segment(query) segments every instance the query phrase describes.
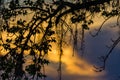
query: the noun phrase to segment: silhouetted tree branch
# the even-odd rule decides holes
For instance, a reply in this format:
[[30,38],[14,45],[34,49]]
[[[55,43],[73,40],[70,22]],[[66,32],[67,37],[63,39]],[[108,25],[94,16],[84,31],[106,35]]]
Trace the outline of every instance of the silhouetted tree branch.
[[[37,79],[46,77],[44,69],[44,65],[49,64],[49,59],[48,61],[45,57],[51,49],[53,41],[54,42],[58,43],[58,44],[60,52],[59,57],[59,76],[60,76],[59,80],[63,79],[61,78],[62,70],[61,72],[62,67],[62,62],[63,46],[64,42],[67,42],[64,37],[68,37],[67,32],[71,34],[73,42],[73,50],[74,50],[79,47],[78,46],[77,47],[79,39],[78,41],[79,32],[81,32],[80,37],[81,48],[82,54],[84,53],[85,45],[85,41],[84,39],[86,30],[89,30],[89,26],[94,23],[93,19],[96,14],[101,14],[105,19],[98,30],[97,31],[96,36],[100,32],[103,27],[104,24],[111,18],[115,16],[117,16],[117,24],[119,27],[119,12],[120,14],[119,5],[119,0],[113,1],[115,0],[100,0],[102,1],[94,0],[79,0],[74,3],[74,2],[67,1],[63,0],[57,1],[52,0],[52,2],[51,3],[47,3],[43,0],[35,0],[37,1],[29,0],[24,0],[22,4],[21,4],[19,0],[11,0],[8,4],[10,5],[4,5],[4,7],[0,8],[0,14],[2,22],[2,25],[0,25],[0,52],[5,54],[4,55],[0,57],[0,71],[4,71],[1,75],[1,79],[5,80],[6,79],[18,80],[19,79],[29,80],[30,78],[25,74],[29,74],[32,78],[30,79]],[[99,71],[101,71],[105,69],[105,64],[113,50],[118,44],[120,40],[119,36],[114,42],[106,56],[101,57],[103,64],[103,66],[99,68],[95,68]],[[32,61],[30,65],[25,66],[25,68],[23,71],[23,64],[26,64],[25,59],[25,55],[28,51],[28,56],[33,57],[29,59]],[[3,32],[6,32],[6,36],[8,37],[4,38],[1,36]],[[29,19],[31,20],[25,19],[23,18],[26,16],[31,18]],[[80,26],[75,26],[75,24],[80,24]],[[36,37],[39,33],[40,37],[40,38]],[[108,7],[112,8],[110,9],[112,10],[107,10]],[[59,36],[59,38],[54,36],[57,35]],[[28,16],[29,12],[32,13]],[[0,4],[4,4],[1,2],[0,0]],[[56,41],[56,38],[58,38],[58,41]],[[42,72],[41,70],[43,70],[43,74]],[[12,36],[9,35],[12,34]]]

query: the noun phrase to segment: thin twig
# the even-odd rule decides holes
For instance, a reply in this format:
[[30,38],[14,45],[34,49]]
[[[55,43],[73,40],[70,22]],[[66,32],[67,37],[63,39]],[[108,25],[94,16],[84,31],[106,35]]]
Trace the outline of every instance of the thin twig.
[[111,48],[108,52],[106,56],[103,56],[99,59],[102,59],[103,65],[104,66],[99,67],[97,67],[93,66],[97,69],[94,71],[98,72],[102,72],[101,71],[105,70],[106,64],[107,61],[109,57],[114,49],[118,44],[120,41],[120,36],[116,39],[118,40],[115,40]]
[[81,48],[80,48],[82,52],[82,55],[81,56],[85,55],[84,54],[84,49],[85,43],[84,45],[85,40],[84,42],[84,37],[85,33],[84,32],[84,28],[82,26],[82,30],[80,31],[82,31],[82,35],[80,36],[82,36],[81,41]]
[[95,34],[92,34],[90,31],[90,34],[94,37],[96,37],[99,33],[99,31],[100,33],[103,26],[111,17],[112,16],[108,17],[107,20],[106,18],[99,28]]

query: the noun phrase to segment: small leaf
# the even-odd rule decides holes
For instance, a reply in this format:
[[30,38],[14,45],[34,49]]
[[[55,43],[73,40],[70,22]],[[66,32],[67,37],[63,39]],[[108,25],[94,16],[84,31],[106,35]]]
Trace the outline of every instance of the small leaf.
[[75,23],[76,21],[76,20],[73,16],[71,19],[72,23]]
[[84,24],[82,26],[83,29],[88,30],[89,30],[89,29],[88,25]]
[[6,42],[10,43],[12,40],[13,39],[7,39]]

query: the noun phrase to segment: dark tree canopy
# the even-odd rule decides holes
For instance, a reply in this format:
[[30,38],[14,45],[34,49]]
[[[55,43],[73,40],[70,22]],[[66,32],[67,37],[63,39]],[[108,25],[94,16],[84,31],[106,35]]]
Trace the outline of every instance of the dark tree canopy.
[[[97,14],[101,14],[101,16],[105,18],[103,19],[105,20],[98,30],[96,30],[96,34],[91,34],[93,37],[98,35],[98,34],[101,30],[105,22],[109,19],[115,16],[117,16],[118,17],[116,21],[117,22],[117,26],[120,26],[119,21],[120,8],[120,4],[119,0],[75,0],[77,1],[69,0],[49,0],[51,1],[45,0],[10,0],[9,2],[5,2],[2,0],[0,0],[0,55],[1,53],[0,62],[0,68],[1,74],[0,79],[5,80],[22,80],[20,79],[28,80],[32,79],[39,80],[37,79],[42,78],[46,77],[46,76],[43,69],[44,69],[44,65],[48,65],[50,61],[45,58],[45,57],[51,49],[52,47],[52,43],[56,43],[56,45],[58,45],[60,51],[59,64],[59,70],[60,76],[61,74],[61,57],[63,53],[63,44],[73,44],[74,47],[73,52],[73,56],[74,54],[74,49],[75,49],[79,48],[78,47],[77,43],[79,39],[81,41],[80,45],[79,49],[80,48],[82,52],[81,56],[82,55],[84,54],[84,43],[85,45],[84,38],[84,34],[86,30],[89,30],[89,26],[93,24],[94,22],[94,18]],[[105,67],[106,61],[120,40],[120,36],[119,35],[117,40],[113,41],[113,45],[111,46],[110,50],[107,55],[100,58],[103,62],[103,66],[96,71],[100,71],[105,69]],[[25,66],[26,62],[26,58],[29,56],[31,60],[31,64]],[[69,41],[68,42],[68,37],[73,40]],[[81,26],[77,26],[78,23]],[[61,80],[61,76],[60,77],[60,80]]]

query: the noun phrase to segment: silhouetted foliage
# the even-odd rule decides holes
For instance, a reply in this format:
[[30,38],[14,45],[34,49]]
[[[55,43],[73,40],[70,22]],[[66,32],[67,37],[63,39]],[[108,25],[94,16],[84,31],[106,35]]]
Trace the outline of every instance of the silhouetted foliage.
[[[120,11],[119,0],[82,0],[74,1],[56,0],[58,1],[53,0],[49,1],[45,0],[34,0],[36,1],[30,0],[23,0],[25,1],[19,0],[12,0],[9,2],[4,2],[7,4],[3,4],[1,1],[3,0],[0,0],[0,5],[2,3],[0,11],[1,20],[2,22],[0,28],[0,39],[1,55],[2,53],[5,55],[0,57],[0,63],[1,79],[4,80],[10,80],[8,79],[17,80],[22,80],[20,79],[28,80],[32,79],[39,80],[37,79],[42,78],[46,77],[46,76],[43,69],[44,69],[44,65],[48,65],[50,61],[45,58],[49,51],[51,51],[52,45],[50,44],[55,43],[55,42],[59,44],[60,53],[60,57],[59,72],[60,70],[61,71],[61,65],[62,47],[66,38],[66,33],[70,32],[71,34],[72,39],[74,47],[74,49],[78,48],[78,37],[80,32],[81,34],[81,48],[80,46],[82,53],[83,56],[85,44],[84,43],[84,32],[90,28],[89,26],[95,22],[93,20],[95,15],[99,13],[105,18],[105,20],[99,29],[98,29],[96,34],[92,34],[92,36],[96,36],[101,30],[101,29],[106,21],[110,18],[114,16],[118,16],[118,20],[119,20],[119,15]],[[104,65],[100,68],[105,69],[105,64],[107,59],[111,53],[112,51],[119,42],[120,40],[120,36],[118,39],[114,41],[112,47],[106,56],[101,57],[102,60],[104,64]],[[30,65],[26,65],[26,57],[27,57],[30,56],[31,63]],[[4,32],[6,35],[6,39],[3,35]],[[80,24],[80,26],[76,26],[75,24]],[[56,34],[58,35],[57,38],[57,42],[56,39]],[[38,33],[41,36],[37,37]],[[112,9],[108,10],[108,7]],[[118,26],[119,26],[119,22],[118,21]],[[60,77],[61,76],[61,72],[60,73]],[[24,67],[22,66],[25,65]]]

